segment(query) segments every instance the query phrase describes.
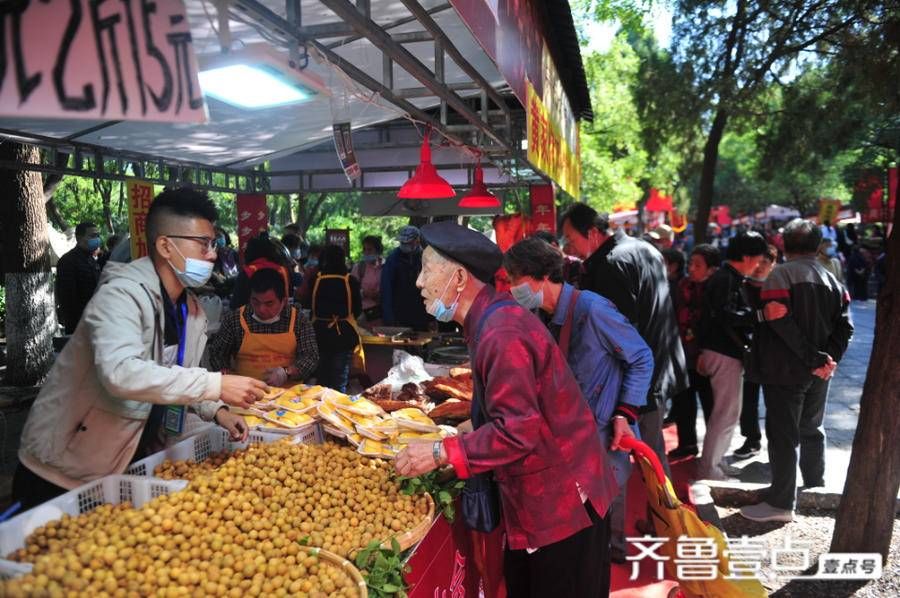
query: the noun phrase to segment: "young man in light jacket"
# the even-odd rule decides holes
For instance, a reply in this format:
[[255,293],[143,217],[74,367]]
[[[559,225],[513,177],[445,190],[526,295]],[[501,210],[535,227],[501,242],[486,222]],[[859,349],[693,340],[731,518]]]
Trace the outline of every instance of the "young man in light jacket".
[[166,190],[153,201],[146,222],[149,256],[123,265],[109,263],[71,339],[57,359],[30,412],[23,431],[19,453],[20,462],[13,480],[13,499],[27,509],[102,476],[123,472],[136,456],[162,446],[163,434],[178,435],[183,427],[185,407],[228,430],[234,439],[247,438],[247,427],[242,417],[229,412],[227,405],[247,407],[265,394],[266,384],[254,379],[211,372],[198,367],[206,342],[207,317],[190,288],[204,285],[210,276],[215,258],[215,207],[205,194],[191,189]]

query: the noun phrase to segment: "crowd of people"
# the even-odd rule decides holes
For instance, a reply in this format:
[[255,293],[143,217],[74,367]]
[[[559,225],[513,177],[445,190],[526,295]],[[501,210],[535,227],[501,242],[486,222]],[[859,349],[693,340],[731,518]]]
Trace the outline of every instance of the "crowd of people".
[[[268,387],[312,379],[342,391],[361,354],[359,324],[425,328],[456,323],[467,342],[475,387],[471,423],[461,435],[430,444],[410,444],[394,461],[399,474],[412,477],[448,465],[467,483],[461,513],[467,525],[485,534],[502,528],[507,542],[502,567],[509,596],[598,596],[609,592],[609,562],[625,562],[625,493],[631,465],[622,441],[638,437],[655,451],[668,474],[668,460],[699,456],[698,479],[723,479],[730,474],[725,457],[737,427],[746,440],[735,455],[749,457],[762,449],[758,402],[761,388],[766,407],[765,430],[773,480],[763,502],[741,509],[742,516],[759,521],[791,521],[796,500],[798,456],[804,486],[822,485],[825,465],[823,419],[829,382],[851,338],[850,297],[841,280],[852,281],[853,262],[836,256],[830,226],[796,218],[774,234],[750,230],[730,231],[708,244],[694,244],[661,225],[642,238],[627,235],[586,204],[573,204],[560,218],[561,238],[542,232],[513,244],[505,253],[485,235],[450,221],[403,228],[386,259],[382,238],[364,238],[362,260],[350,268],[342,246],[309,246],[295,227],[277,241],[264,234],[249,242],[240,260],[208,197],[191,189],[166,190],[153,201],[146,223],[150,256],[125,263],[93,264],[100,242],[95,225],[79,225],[75,253],[60,260],[59,297],[68,339],[33,407],[24,429],[13,493],[27,508],[102,475],[120,473],[130,463],[182,433],[189,413],[220,424],[236,438],[247,437],[247,425],[229,407],[249,407]],[[229,299],[219,330],[207,344],[206,318],[197,296],[204,289]],[[667,419],[677,426],[679,446],[667,455],[662,431]],[[697,433],[698,399],[707,426],[701,447]],[[651,522],[637,521],[639,532],[654,533]]]

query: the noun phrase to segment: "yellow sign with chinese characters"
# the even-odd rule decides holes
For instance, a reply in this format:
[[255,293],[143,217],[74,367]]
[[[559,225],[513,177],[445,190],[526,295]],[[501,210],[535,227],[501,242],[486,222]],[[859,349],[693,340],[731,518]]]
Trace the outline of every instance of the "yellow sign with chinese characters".
[[131,256],[132,260],[149,255],[146,233],[146,221],[149,208],[154,196],[154,187],[152,183],[137,179],[127,179],[126,184],[126,193],[128,202],[131,249]]
[[820,224],[821,224],[827,221],[831,224],[835,223],[841,207],[841,201],[832,199],[820,199],[820,209],[818,219]]
[[537,94],[530,82],[526,81],[528,99],[527,112],[528,161],[552,179],[565,191],[576,199],[580,198],[581,166],[578,153],[571,148],[554,121],[549,116],[549,111]]

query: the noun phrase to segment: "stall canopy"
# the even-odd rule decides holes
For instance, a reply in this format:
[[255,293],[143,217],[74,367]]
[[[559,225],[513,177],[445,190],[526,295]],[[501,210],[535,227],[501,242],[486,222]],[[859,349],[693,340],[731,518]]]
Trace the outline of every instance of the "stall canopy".
[[[147,13],[148,3],[133,0],[99,5],[98,19],[74,19],[74,6],[89,14],[88,0],[28,4],[20,16],[25,35],[11,48],[24,56],[25,74],[40,75],[33,90],[23,88],[17,69],[6,69],[0,84],[0,135],[49,148],[37,170],[117,179],[137,175],[159,182],[186,182],[217,190],[290,192],[361,190],[383,193],[397,189],[417,165],[417,150],[426,129],[432,130],[436,166],[454,187],[471,186],[474,165],[482,162],[488,187],[520,186],[551,179],[576,194],[580,177],[577,121],[592,114],[570,9],[566,0],[514,2],[510,0],[333,0],[157,0],[156,14]],[[350,131],[361,175],[349,181],[334,145],[335,128],[343,123]],[[169,59],[170,97],[184,111],[140,114],[138,100],[159,107],[165,61]],[[71,99],[90,86],[97,100],[89,111],[74,110]],[[258,70],[276,76],[288,89],[269,89],[257,80]],[[192,109],[198,73],[206,111]],[[131,56],[145,80],[130,87]],[[61,89],[70,96],[68,103],[53,103]],[[168,11],[184,15],[161,24]],[[59,69],[65,43],[69,56]]]

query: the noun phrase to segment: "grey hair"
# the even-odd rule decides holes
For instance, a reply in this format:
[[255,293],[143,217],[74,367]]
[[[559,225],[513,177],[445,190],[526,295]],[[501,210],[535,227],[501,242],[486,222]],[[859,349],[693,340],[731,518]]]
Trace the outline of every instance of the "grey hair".
[[784,248],[785,253],[794,255],[809,254],[816,253],[822,240],[823,236],[819,227],[811,221],[799,218],[795,218],[788,223],[784,228],[783,234]]

